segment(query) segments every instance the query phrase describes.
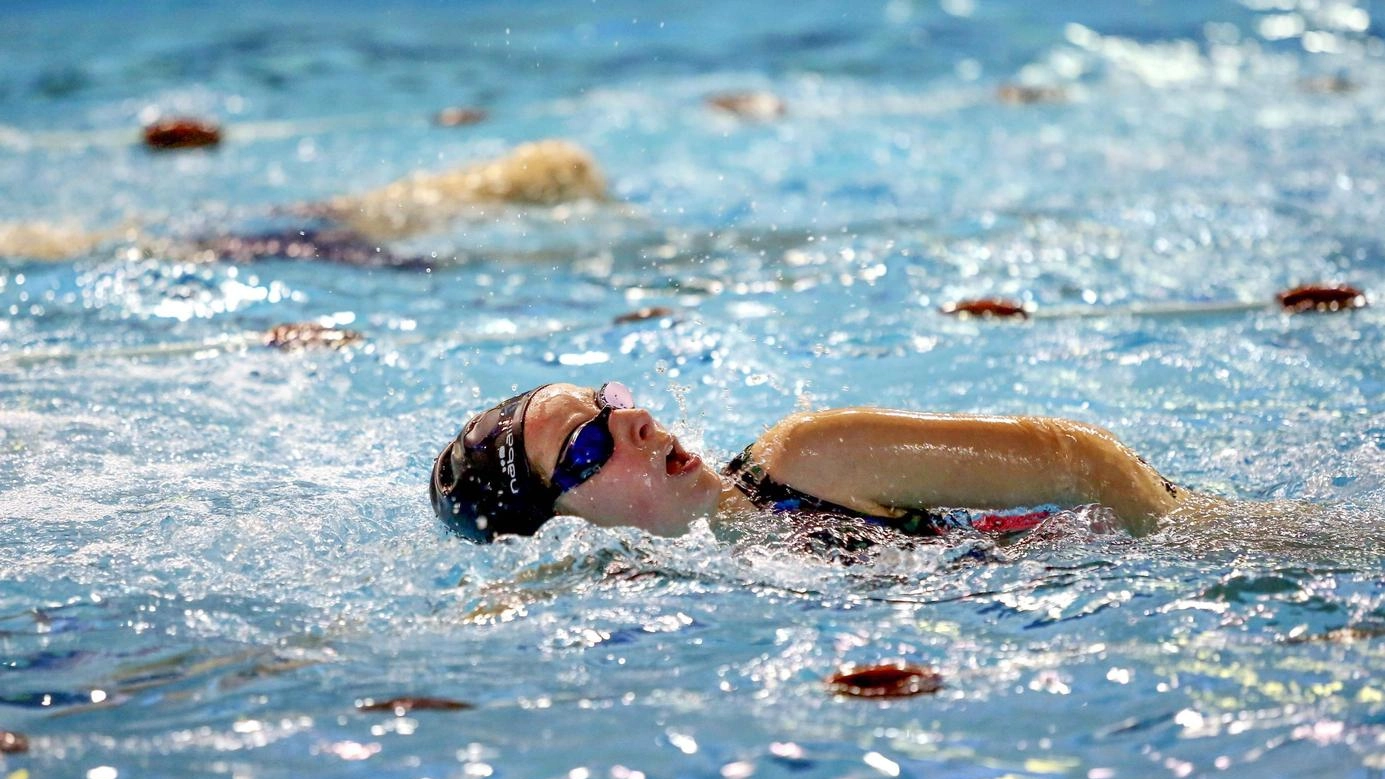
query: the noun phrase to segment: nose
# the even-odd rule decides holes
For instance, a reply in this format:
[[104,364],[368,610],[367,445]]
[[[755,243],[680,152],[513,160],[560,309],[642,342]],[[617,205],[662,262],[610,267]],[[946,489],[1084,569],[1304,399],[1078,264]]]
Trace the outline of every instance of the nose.
[[656,437],[658,426],[650,413],[642,408],[614,410],[611,417],[613,435],[618,438],[623,438],[638,446],[645,443]]

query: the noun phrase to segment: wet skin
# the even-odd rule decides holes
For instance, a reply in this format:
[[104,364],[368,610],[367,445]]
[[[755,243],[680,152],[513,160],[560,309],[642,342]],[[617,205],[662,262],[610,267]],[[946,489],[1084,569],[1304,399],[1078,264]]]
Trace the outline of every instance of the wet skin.
[[[883,517],[895,516],[910,508],[958,507],[996,509],[1052,503],[1067,506],[1098,503],[1113,509],[1128,529],[1138,534],[1152,532],[1158,520],[1188,497],[1103,428],[1066,419],[942,414],[863,408],[847,408],[793,414],[766,430],[751,448],[753,459],[778,481],[808,494],[857,511]],[[753,509],[746,497],[697,456],[689,453],[644,408],[613,410],[609,425],[616,446],[609,462],[591,479],[559,497],[557,511],[580,516],[600,526],[635,526],[659,535],[681,535],[693,519]],[[574,429],[594,418],[600,409],[594,389],[556,383],[538,391],[525,416],[525,436],[530,467],[548,482],[563,444]]]

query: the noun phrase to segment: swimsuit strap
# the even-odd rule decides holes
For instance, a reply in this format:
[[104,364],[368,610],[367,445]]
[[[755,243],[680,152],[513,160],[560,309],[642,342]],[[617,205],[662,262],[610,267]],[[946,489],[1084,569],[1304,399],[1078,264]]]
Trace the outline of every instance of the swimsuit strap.
[[752,444],[731,460],[722,472],[757,507],[777,513],[808,513],[858,519],[877,526],[887,527],[911,536],[938,536],[952,529],[968,528],[982,533],[1003,535],[1032,529],[1061,509],[1054,504],[1008,511],[979,511],[963,509],[910,509],[898,517],[883,517],[864,513],[816,497],[774,480],[751,454]]
[[900,517],[883,517],[862,512],[810,495],[773,479],[753,457],[749,445],[723,469],[723,473],[757,507],[777,513],[805,513],[843,517],[861,520],[877,526],[892,528],[908,535],[923,536],[938,536],[956,524],[950,521],[949,515],[922,510],[910,510]]

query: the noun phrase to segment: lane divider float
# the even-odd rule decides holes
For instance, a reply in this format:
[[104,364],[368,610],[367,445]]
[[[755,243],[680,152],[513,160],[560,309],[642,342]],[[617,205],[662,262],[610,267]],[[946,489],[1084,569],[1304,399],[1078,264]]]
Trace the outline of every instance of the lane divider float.
[[1123,316],[1179,316],[1242,313],[1271,310],[1281,310],[1291,314],[1311,312],[1331,312],[1348,311],[1366,307],[1368,303],[1365,293],[1353,286],[1344,284],[1330,285],[1306,284],[1278,293],[1273,302],[1255,301],[1219,301],[1136,304],[1114,307],[1063,307],[1042,310],[1033,304],[1006,298],[984,298],[966,299],[945,304],[938,309],[941,313],[966,318],[973,317],[987,319],[1058,319],[1103,318]]

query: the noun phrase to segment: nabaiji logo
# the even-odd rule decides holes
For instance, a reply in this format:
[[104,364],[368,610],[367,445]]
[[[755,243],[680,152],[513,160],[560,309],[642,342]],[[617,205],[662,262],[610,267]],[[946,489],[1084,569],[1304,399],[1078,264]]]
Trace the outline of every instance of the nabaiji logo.
[[517,495],[519,490],[516,478],[515,451],[513,444],[514,438],[512,431],[507,431],[504,441],[499,448],[499,456],[502,471],[509,476],[511,493]]

